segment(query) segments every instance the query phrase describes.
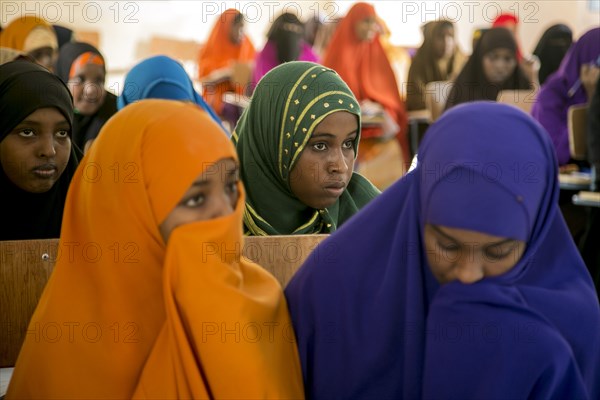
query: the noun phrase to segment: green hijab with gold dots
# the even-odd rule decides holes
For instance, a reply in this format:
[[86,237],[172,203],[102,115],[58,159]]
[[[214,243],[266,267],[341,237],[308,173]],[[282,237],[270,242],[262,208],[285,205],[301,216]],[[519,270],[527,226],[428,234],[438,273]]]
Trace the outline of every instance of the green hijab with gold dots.
[[[240,118],[232,137],[236,146],[241,166],[241,173],[247,194],[244,215],[244,222],[247,233],[251,235],[278,235],[331,233],[381,192],[360,174],[354,173],[346,189],[335,204],[326,209],[316,210],[302,203],[291,191],[289,180],[290,173],[299,159],[316,126],[329,115],[338,111],[347,111],[357,116],[360,125],[360,107],[351,90],[335,71],[314,63],[304,62],[289,62],[276,67],[263,77],[256,87],[251,103]],[[360,135],[353,142],[356,156]]]

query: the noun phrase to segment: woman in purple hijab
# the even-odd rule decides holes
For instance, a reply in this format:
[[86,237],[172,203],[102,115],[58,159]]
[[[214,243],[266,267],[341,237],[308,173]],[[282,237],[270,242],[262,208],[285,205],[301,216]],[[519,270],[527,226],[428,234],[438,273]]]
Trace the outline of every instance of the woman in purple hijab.
[[257,55],[253,77],[254,86],[270,70],[283,63],[291,61],[300,61],[319,62],[317,57],[309,44],[304,41],[304,24],[298,19],[296,15],[289,13],[284,13],[277,18],[273,23],[267,35],[267,42],[261,52]]
[[541,88],[532,110],[532,116],[544,126],[550,135],[556,151],[559,165],[567,164],[570,159],[567,118],[569,106],[587,103],[592,96],[597,78],[591,82],[589,78],[593,73],[592,71],[600,66],[600,28],[595,28],[590,30],[582,36],[572,45],[562,61],[559,70],[549,77]]
[[419,162],[415,169],[383,193],[315,249],[287,287],[286,292],[299,347],[308,399],[393,399],[446,398],[475,399],[544,398],[596,399],[600,397],[600,309],[592,282],[556,204],[559,192],[555,154],[546,131],[529,116],[512,106],[488,102],[472,102],[452,108],[431,126],[420,147]]

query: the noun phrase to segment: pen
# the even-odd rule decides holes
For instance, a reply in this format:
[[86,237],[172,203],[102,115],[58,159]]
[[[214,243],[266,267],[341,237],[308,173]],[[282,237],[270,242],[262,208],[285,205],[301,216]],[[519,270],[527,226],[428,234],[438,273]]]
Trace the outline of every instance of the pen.
[[[573,97],[581,85],[581,78],[578,78],[574,85],[569,89],[568,94],[569,97]],[[600,66],[600,56],[598,56],[597,60],[594,62],[589,63],[590,66]]]

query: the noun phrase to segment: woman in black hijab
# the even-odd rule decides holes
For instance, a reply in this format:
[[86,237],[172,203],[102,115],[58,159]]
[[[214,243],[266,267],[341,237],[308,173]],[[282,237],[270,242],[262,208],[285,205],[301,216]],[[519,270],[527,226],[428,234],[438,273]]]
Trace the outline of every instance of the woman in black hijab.
[[478,42],[472,54],[455,81],[446,103],[446,110],[458,104],[480,100],[496,101],[498,94],[501,90],[510,90],[531,89],[531,84],[524,73],[517,60],[517,45],[513,35],[510,31],[502,27],[487,30]]
[[72,98],[66,85],[57,77],[44,68],[31,62],[20,60],[7,63],[0,67],[0,162],[0,240],[17,240],[55,238],[59,237],[65,199],[70,181],[75,172],[80,154],[71,143],[73,108]]
[[557,70],[561,62],[573,41],[572,34],[572,30],[567,26],[563,24],[556,24],[547,29],[542,36],[535,49],[533,54],[538,57],[540,61],[539,80],[540,86],[544,83],[547,77]]
[[63,45],[60,50],[55,70],[60,79],[67,84],[73,96],[75,114],[73,124],[73,142],[81,149],[85,151],[88,144],[95,139],[104,123],[117,111],[116,97],[104,89],[106,70],[104,58],[96,48],[90,44],[78,42],[71,42]]

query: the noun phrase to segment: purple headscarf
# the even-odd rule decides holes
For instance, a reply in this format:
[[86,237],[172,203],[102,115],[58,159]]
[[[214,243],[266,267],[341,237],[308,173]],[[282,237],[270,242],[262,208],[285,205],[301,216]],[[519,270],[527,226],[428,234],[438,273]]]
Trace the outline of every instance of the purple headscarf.
[[[548,134],[532,118],[510,105],[475,101],[451,109],[429,128],[420,148],[419,164],[414,170],[383,193],[314,250],[285,290],[298,341],[308,399],[346,398],[391,399],[444,398],[598,398],[600,394],[600,309],[592,281],[557,207],[558,192],[557,164]],[[423,244],[424,224],[433,223],[525,240],[528,245],[521,259],[508,273],[467,285],[456,281],[440,286],[431,274]]]
[[[532,110],[532,116],[544,126],[550,135],[556,151],[559,165],[566,164],[570,158],[567,121],[569,106],[586,103],[588,101],[586,92],[582,84],[577,85],[580,75],[581,65],[597,62],[600,56],[600,28],[594,28],[583,35],[570,48],[557,71],[549,77],[541,88]],[[570,92],[573,88],[577,90]]]

